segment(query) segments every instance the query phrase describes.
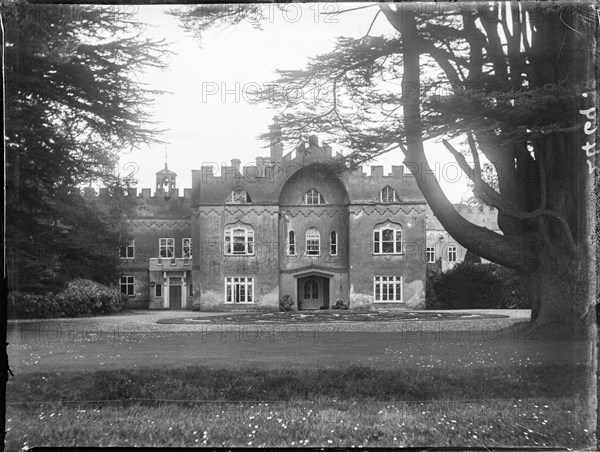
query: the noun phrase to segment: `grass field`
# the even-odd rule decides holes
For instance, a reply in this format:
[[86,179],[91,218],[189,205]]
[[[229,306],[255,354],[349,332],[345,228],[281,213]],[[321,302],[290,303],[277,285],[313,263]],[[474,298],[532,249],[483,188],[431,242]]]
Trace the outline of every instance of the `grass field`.
[[389,369],[352,365],[339,368],[269,369],[247,367],[236,369],[213,369],[201,366],[169,368],[154,366],[141,369],[88,372],[51,372],[29,373],[9,382],[8,392],[6,450],[13,451],[41,445],[64,446],[365,446],[561,446],[580,448],[589,444],[593,437],[581,427],[586,416],[581,399],[584,379],[590,372],[583,366],[562,364],[521,367],[517,365],[477,368],[458,368],[442,367],[426,370],[416,367]]
[[439,368],[473,368],[517,365],[525,367],[534,365],[586,363],[587,349],[585,341],[564,341],[522,340],[509,331],[492,329],[486,330],[455,331],[445,328],[454,326],[453,322],[438,323],[438,330],[424,332],[409,328],[394,332],[361,332],[339,331],[335,324],[311,331],[302,331],[294,325],[272,326],[226,325],[219,331],[145,333],[132,331],[85,329],[82,325],[56,330],[52,324],[47,331],[32,324],[31,329],[10,334],[8,338],[11,367],[18,379],[30,373],[48,372],[135,369],[149,366],[171,368],[186,365],[201,365],[214,368],[260,367],[265,369],[296,368],[320,368],[328,366],[369,365],[392,368],[418,367],[424,370]]
[[[585,340],[566,340],[526,334],[526,329],[506,328],[507,319],[404,322],[386,325],[375,322],[359,322],[344,329],[344,324],[311,325],[215,324],[172,331],[182,325],[158,325],[164,331],[146,331],[143,323],[115,323],[114,319],[97,325],[86,319],[67,322],[39,322],[15,325],[9,332],[9,357],[15,377],[8,381],[6,450],[17,451],[36,446],[311,446],[366,447],[453,446],[568,447],[581,450],[592,442],[584,394],[584,384],[591,372],[587,366],[590,350]],[[367,324],[378,326],[376,331],[360,330]]]

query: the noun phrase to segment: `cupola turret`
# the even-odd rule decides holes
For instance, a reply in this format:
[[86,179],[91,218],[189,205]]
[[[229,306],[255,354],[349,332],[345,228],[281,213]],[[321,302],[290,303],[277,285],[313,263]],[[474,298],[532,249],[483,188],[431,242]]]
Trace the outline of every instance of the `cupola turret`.
[[156,189],[157,191],[161,190],[167,193],[176,188],[176,180],[177,174],[174,172],[168,169],[166,161],[165,163],[165,167],[161,170],[156,173]]

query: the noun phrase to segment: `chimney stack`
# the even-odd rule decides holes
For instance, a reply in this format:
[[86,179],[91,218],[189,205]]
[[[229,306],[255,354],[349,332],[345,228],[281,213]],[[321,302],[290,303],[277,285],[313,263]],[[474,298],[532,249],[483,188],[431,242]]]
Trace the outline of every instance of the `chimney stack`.
[[273,125],[269,126],[270,132],[270,150],[271,160],[274,164],[282,161],[283,153],[282,139],[281,128],[278,123],[276,118],[272,118],[274,119]]
[[262,157],[256,157],[257,176],[260,177],[262,177],[264,173],[264,158]]
[[264,157],[263,160],[263,171],[262,173],[263,177],[267,177],[269,178],[273,176],[273,171],[274,171],[271,165],[272,164],[271,159],[270,157]]

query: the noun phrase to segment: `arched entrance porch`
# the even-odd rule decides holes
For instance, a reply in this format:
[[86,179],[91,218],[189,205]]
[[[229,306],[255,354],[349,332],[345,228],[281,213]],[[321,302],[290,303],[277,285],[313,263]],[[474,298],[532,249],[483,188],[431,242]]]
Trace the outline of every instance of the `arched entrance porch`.
[[311,271],[309,272],[300,272],[294,275],[297,281],[296,294],[297,305],[298,310],[310,310],[329,309],[330,303],[330,279],[333,275],[318,271]]

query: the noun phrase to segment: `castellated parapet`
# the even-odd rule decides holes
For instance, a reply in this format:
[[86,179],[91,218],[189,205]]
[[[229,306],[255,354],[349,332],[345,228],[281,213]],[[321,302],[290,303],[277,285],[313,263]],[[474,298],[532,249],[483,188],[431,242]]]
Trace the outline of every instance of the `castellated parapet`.
[[[479,226],[487,228],[497,232],[501,233],[499,226],[498,228],[497,218],[498,212],[494,207],[486,206],[472,206],[460,203],[458,203],[453,205],[459,214],[469,221]],[[427,231],[440,231],[445,230],[429,206],[427,206]]]
[[[165,167],[156,173],[156,182],[153,194],[151,188],[143,188],[138,194],[138,189],[134,187],[128,189],[127,195],[136,201],[133,216],[128,220],[132,224],[141,219],[168,220],[174,220],[178,219],[189,221],[191,214],[190,210],[192,197],[192,189],[188,188],[183,189],[183,196],[180,195],[180,191],[176,186],[176,180],[177,174],[168,169],[166,162]],[[85,197],[95,197],[101,201],[108,198],[109,193],[107,188],[100,188],[97,194],[95,190],[91,187],[84,187],[83,192]]]
[[[135,198],[150,199],[164,198],[169,199],[174,198],[187,199],[191,200],[192,194],[192,190],[186,187],[183,191],[183,196],[179,196],[179,189],[175,188],[167,191],[162,189],[155,189],[154,194],[152,194],[152,188],[142,188],[138,195],[138,187],[133,187],[128,189],[127,196]],[[109,196],[108,188],[100,188],[98,192],[92,187],[84,187],[82,191],[85,197],[92,197],[105,198]]]
[[299,143],[294,150],[282,156],[281,161],[273,160],[278,154],[268,157],[258,156],[255,161],[244,164],[238,159],[234,159],[229,163],[205,162],[200,170],[192,170],[193,184],[192,205],[222,205],[232,190],[241,187],[247,191],[253,203],[276,205],[279,201],[279,195],[284,184],[307,178],[315,182],[334,183],[341,181],[347,190],[350,204],[358,203],[363,204],[376,203],[378,195],[384,187],[389,186],[398,194],[398,202],[412,202],[423,203],[424,199],[417,186],[414,177],[401,165],[393,165],[390,173],[384,174],[384,166],[372,166],[370,176],[361,168],[354,172],[347,171],[335,172],[333,163],[335,158],[343,157],[338,151],[334,157],[330,146],[326,143],[319,144],[317,137],[313,135],[309,137],[308,141]]
[[155,191],[154,196],[150,196],[150,189],[142,189],[140,195],[136,197],[137,203],[135,211],[138,218],[170,218],[174,219],[179,218],[190,218],[190,211],[192,195],[192,189],[183,189],[183,196],[179,196],[179,189],[173,188],[168,193],[164,190],[159,189]]

